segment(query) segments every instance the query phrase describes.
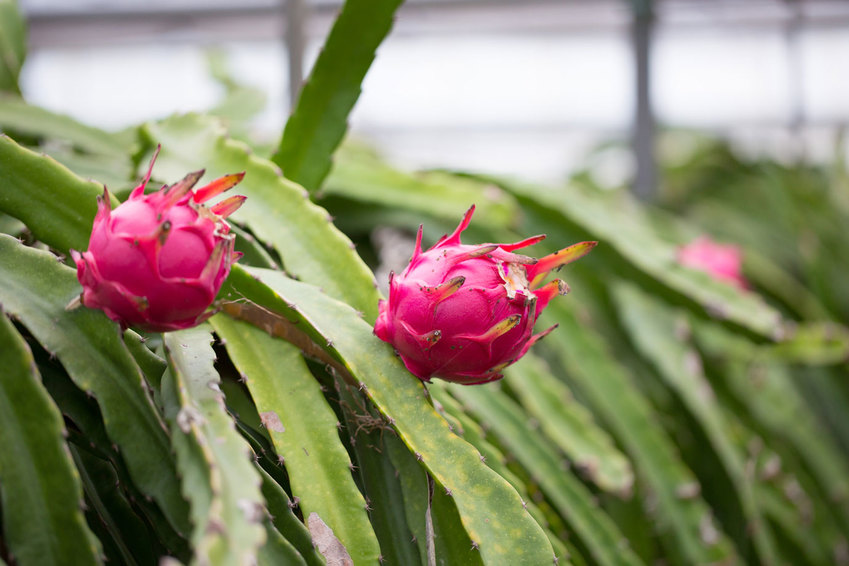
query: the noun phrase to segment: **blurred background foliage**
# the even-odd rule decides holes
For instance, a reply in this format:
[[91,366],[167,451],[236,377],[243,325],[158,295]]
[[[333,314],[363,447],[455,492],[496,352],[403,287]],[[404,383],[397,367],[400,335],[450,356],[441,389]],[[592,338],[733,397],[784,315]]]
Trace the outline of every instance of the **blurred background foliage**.
[[[2,65],[0,69],[0,211],[0,337],[4,371],[0,396],[0,495],[3,531],[0,558],[10,564],[162,563],[159,559],[200,564],[549,564],[849,564],[849,294],[847,290],[849,179],[841,140],[828,163],[787,162],[738,153],[727,141],[695,131],[665,130],[658,133],[658,189],[651,203],[635,199],[628,187],[600,183],[590,166],[561,183],[542,184],[459,169],[404,171],[359,140],[340,141],[376,48],[390,28],[397,2],[347,1],[278,144],[252,138],[250,121],[263,107],[263,94],[234,80],[220,54],[210,54],[211,73],[223,86],[221,99],[205,113],[180,115],[108,132],[27,103],[17,82],[25,54],[25,23],[11,0],[0,1]],[[424,387],[370,332],[380,285],[407,262],[420,223],[428,245],[453,228],[471,203],[478,207],[467,241],[512,241],[542,232],[549,236],[533,252],[538,257],[579,240],[599,240],[597,250],[561,272],[573,292],[550,305],[539,325],[560,325],[497,383],[469,388],[437,381]],[[79,288],[66,260],[67,249],[84,247],[101,183],[123,200],[158,142],[164,146],[153,176],[164,183],[203,166],[211,177],[244,169],[248,204],[233,217],[244,258],[220,296],[227,303],[208,325],[163,336],[123,334],[98,311],[63,311]],[[677,263],[680,247],[704,235],[741,247],[749,289],[741,290]]]

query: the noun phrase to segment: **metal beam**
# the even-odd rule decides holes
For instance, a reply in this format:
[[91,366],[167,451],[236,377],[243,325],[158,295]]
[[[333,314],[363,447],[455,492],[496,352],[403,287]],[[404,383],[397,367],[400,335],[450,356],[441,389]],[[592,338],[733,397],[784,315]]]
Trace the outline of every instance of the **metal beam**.
[[632,146],[636,170],[633,185],[634,195],[643,200],[650,200],[655,196],[657,181],[657,169],[655,151],[655,121],[651,100],[651,70],[650,66],[651,56],[651,40],[654,17],[652,0],[635,0],[632,33],[635,75],[635,107]]

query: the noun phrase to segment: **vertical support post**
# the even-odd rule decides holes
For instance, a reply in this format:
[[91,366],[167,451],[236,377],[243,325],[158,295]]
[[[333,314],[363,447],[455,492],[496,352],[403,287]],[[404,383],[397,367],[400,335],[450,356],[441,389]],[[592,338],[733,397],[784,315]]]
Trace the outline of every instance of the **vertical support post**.
[[632,188],[636,196],[642,200],[651,200],[655,194],[657,182],[657,168],[655,150],[655,122],[650,95],[650,61],[652,32],[654,20],[653,0],[633,0],[633,14],[632,35],[635,69],[635,109],[632,138],[632,149],[636,168],[636,172]]
[[285,0],[285,8],[286,30],[285,41],[288,60],[289,98],[289,107],[290,113],[294,108],[298,99],[304,77],[303,65],[306,39],[306,28],[308,17],[308,9],[305,0]]
[[794,146],[794,156],[798,159],[804,159],[805,149],[804,139],[805,111],[803,83],[804,68],[801,47],[801,33],[803,26],[803,18],[802,7],[797,0],[786,0],[790,13],[789,21],[785,31],[785,37],[787,52],[788,70],[789,128]]

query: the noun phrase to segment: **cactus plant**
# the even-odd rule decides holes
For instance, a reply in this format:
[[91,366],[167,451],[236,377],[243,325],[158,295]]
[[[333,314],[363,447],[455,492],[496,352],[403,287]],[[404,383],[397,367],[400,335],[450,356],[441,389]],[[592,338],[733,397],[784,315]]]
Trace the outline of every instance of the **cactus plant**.
[[[258,143],[231,140],[221,120],[210,114],[188,114],[140,124],[128,134],[108,133],[7,96],[0,100],[0,374],[0,561],[10,564],[423,564],[846,564],[849,535],[849,438],[845,272],[846,239],[845,170],[745,162],[718,142],[706,143],[690,169],[666,168],[667,189],[656,204],[637,203],[626,194],[593,186],[583,174],[556,189],[463,173],[399,171],[359,146],[338,147],[361,82],[400,2],[347,0],[271,161]],[[702,235],[740,246],[745,290],[680,264],[682,248]],[[3,60],[13,62],[0,87],[15,96],[25,31],[14,1],[0,1]],[[440,329],[439,344],[450,346],[493,331],[466,367],[440,365],[441,351],[404,341],[402,321],[420,336]],[[383,298],[375,285],[376,258],[410,253],[415,257]],[[127,287],[126,297],[167,297],[165,309],[117,308],[97,286],[108,280]],[[434,293],[447,305],[475,287],[486,300],[447,323],[433,314]],[[127,224],[141,224],[148,255],[122,269],[103,268],[114,247],[128,259],[134,248]],[[182,312],[173,311],[173,293],[200,275],[204,296]],[[201,169],[215,182],[192,194],[201,173],[145,197],[144,185]],[[239,180],[232,171],[245,171],[240,190],[248,199],[234,198],[205,210],[199,202]],[[167,219],[172,224],[164,245],[177,244],[178,259],[158,257],[156,234]],[[564,287],[541,277],[556,266],[574,290],[569,300],[550,300]],[[528,352],[536,321],[560,329]],[[153,277],[162,259],[180,271],[176,282]],[[531,242],[544,251],[539,262],[514,252]],[[466,228],[479,241],[517,244],[462,245],[459,234]],[[723,186],[723,198],[694,189],[708,180]],[[751,198],[776,213],[751,219]],[[466,210],[461,226],[438,243],[427,238],[451,229]],[[559,253],[549,242],[584,242]],[[603,244],[575,264],[568,264],[596,242]],[[82,293],[84,305],[103,308],[65,308]],[[461,383],[424,382],[439,374]],[[371,236],[391,228],[395,241]],[[172,205],[158,220],[151,207]],[[514,330],[498,323],[523,317]],[[143,166],[158,152],[155,169]]]

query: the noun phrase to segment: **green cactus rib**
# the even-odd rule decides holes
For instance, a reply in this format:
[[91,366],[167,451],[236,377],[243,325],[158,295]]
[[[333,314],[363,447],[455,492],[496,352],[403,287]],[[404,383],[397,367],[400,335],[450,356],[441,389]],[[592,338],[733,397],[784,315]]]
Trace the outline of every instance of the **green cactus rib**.
[[19,75],[25,59],[27,42],[26,35],[26,26],[23,15],[19,9],[17,0],[0,0],[0,92],[20,94],[18,82]]
[[471,444],[479,451],[485,463],[513,486],[525,502],[527,510],[539,524],[543,526],[557,556],[560,560],[559,564],[573,556],[563,543],[551,530],[546,517],[542,510],[534,504],[528,494],[527,485],[512,471],[506,465],[507,458],[501,450],[493,445],[485,438],[486,434],[481,425],[476,422],[471,416],[467,415],[461,404],[442,387],[438,386],[428,388],[437,409],[448,422],[454,426],[454,432]]
[[342,543],[355,564],[372,564],[377,562],[380,549],[366,511],[366,502],[351,476],[352,463],[339,438],[337,417],[325,398],[320,386],[308,369],[299,350],[287,342],[275,338],[251,324],[218,315],[211,322],[223,341],[233,363],[243,376],[276,451],[285,463],[293,496],[297,496],[304,518],[316,513]]
[[544,531],[523,508],[520,496],[509,484],[480,461],[480,455],[474,448],[451,432],[447,424],[428,402],[420,382],[407,372],[390,347],[373,337],[371,326],[360,318],[354,309],[327,296],[316,287],[292,280],[279,272],[252,268],[248,270],[237,266],[230,275],[231,297],[249,299],[268,311],[298,322],[294,326],[303,332],[309,328],[323,336],[319,346],[344,362],[344,367],[394,428],[399,436],[438,482],[449,491],[454,500],[465,528],[485,563],[523,565],[551,563],[553,552]]
[[412,535],[406,519],[399,473],[384,453],[384,435],[394,433],[382,427],[382,421],[368,405],[361,395],[343,382],[335,381],[342,416],[350,442],[350,447],[356,475],[367,499],[369,518],[379,542],[382,562],[392,564],[415,564],[418,558],[418,549],[410,542]]
[[102,541],[107,562],[124,563],[130,566],[155,563],[159,557],[165,555],[167,551],[155,546],[145,523],[134,511],[122,491],[118,477],[110,462],[103,460],[82,446],[71,444],[70,450],[82,480],[89,514],[97,517],[91,522],[97,526],[98,522],[109,535],[117,554],[110,556],[108,542]]
[[744,548],[749,537],[754,541],[760,563],[777,564],[778,554],[768,528],[754,499],[752,481],[747,476],[744,457],[732,443],[728,425],[724,420],[722,410],[701,368],[701,363],[697,353],[676,337],[683,321],[671,308],[631,284],[618,282],[612,286],[612,295],[623,323],[638,351],[655,365],[658,374],[680,398],[686,409],[701,428],[729,478],[744,516],[741,520],[736,539],[739,548]]
[[233,222],[246,224],[258,239],[273,247],[282,259],[287,272],[293,276],[320,286],[332,297],[345,301],[364,313],[369,320],[376,319],[378,295],[372,273],[354,250],[352,242],[334,226],[327,212],[310,201],[309,196],[301,187],[283,178],[275,165],[252,154],[249,148],[240,142],[226,138],[224,128],[218,120],[200,115],[185,115],[146,125],[141,132],[152,144],[161,143],[162,147],[154,172],[157,178],[179,179],[188,171],[204,168],[210,178],[244,170],[245,177],[238,187],[239,193],[248,197],[243,206],[231,218]]
[[666,240],[656,231],[648,218],[626,194],[614,195],[595,193],[577,186],[570,186],[568,192],[547,190],[538,186],[497,182],[522,200],[542,207],[561,216],[562,220],[601,243],[587,261],[599,261],[606,255],[610,261],[624,261],[650,278],[653,284],[660,284],[677,294],[695,302],[712,315],[732,322],[768,339],[777,339],[776,332],[782,327],[780,314],[754,293],[741,292],[732,286],[712,279],[707,274],[680,266],[677,261],[677,246]]
[[361,92],[361,84],[375,56],[376,50],[391,29],[395,12],[404,0],[346,0],[330,32],[306,82],[284,130],[278,150],[272,159],[282,168],[287,178],[297,182],[311,191],[318,189],[331,167],[331,157],[347,131],[347,119]]
[[[0,134],[0,210],[24,222],[38,240],[64,253],[70,249],[83,250],[87,248],[92,224],[96,211],[96,197],[103,193],[103,186],[94,182],[84,180],[50,157],[40,155],[17,144],[7,136]],[[117,203],[113,196],[113,203]]]
[[260,490],[260,477],[252,462],[253,452],[237,430],[224,405],[224,396],[220,389],[220,378],[214,367],[215,354],[211,346],[213,339],[210,327],[205,324],[194,328],[166,333],[163,340],[169,367],[162,381],[162,396],[166,418],[171,428],[171,437],[177,457],[177,466],[183,478],[182,491],[190,503],[193,528],[191,539],[194,552],[193,564],[238,565],[254,563],[260,546],[265,543],[265,529],[262,522],[265,517],[264,502]]
[[716,528],[712,511],[699,494],[682,496],[680,491],[697,481],[692,472],[680,458],[672,441],[652,416],[652,408],[631,382],[626,369],[606,350],[601,338],[593,329],[580,323],[566,300],[550,303],[542,318],[542,325],[559,324],[559,328],[547,338],[548,344],[566,369],[571,383],[630,457],[638,478],[657,499],[655,526],[671,557],[679,564],[705,564],[735,559],[735,552],[726,535]]
[[748,341],[713,325],[693,322],[694,337],[700,349],[725,366],[723,383],[735,402],[744,409],[749,425],[769,440],[773,449],[780,454],[788,468],[795,461],[801,460],[799,475],[808,473],[816,480],[812,491],[820,492],[824,503],[823,508],[839,521],[843,530],[849,530],[849,467],[839,448],[797,391],[786,367],[765,356],[757,356],[758,349]]
[[[43,384],[65,417],[73,423],[74,429],[70,437],[75,443],[109,464],[95,464],[99,470],[96,475],[100,476],[104,466],[110,466],[116,476],[116,480],[91,481],[93,488],[100,491],[111,491],[102,485],[114,488],[120,485],[120,491],[125,494],[126,498],[134,503],[135,511],[141,511],[155,535],[166,548],[161,555],[168,554],[175,556],[186,555],[186,541],[177,535],[155,503],[150,501],[133,483],[116,445],[109,439],[96,401],[78,388],[55,360],[48,360],[46,354],[37,357]],[[121,506],[117,501],[119,494],[104,494],[104,498],[113,497],[114,506]],[[89,485],[84,482],[85,493],[91,498]],[[142,537],[132,535],[132,542],[143,541]],[[135,533],[134,527],[129,530],[119,529],[126,533]]]
[[293,511],[294,505],[282,487],[264,470],[260,468],[260,473],[262,477],[262,492],[266,501],[267,509],[271,517],[272,525],[278,533],[290,543],[306,565],[311,566],[324,566],[325,560],[316,550],[307,527],[295,515]]
[[[402,502],[407,519],[413,533],[413,538],[406,541],[418,547],[419,564],[461,564],[465,566],[474,566],[483,564],[480,553],[475,550],[463,526],[457,509],[451,497],[447,495],[444,487],[434,482],[430,492],[429,485],[429,478],[426,471],[400,439],[394,437],[384,437],[384,445],[385,454],[398,471],[401,486]],[[403,564],[416,564],[411,560]]]
[[443,220],[452,228],[474,202],[476,206],[475,223],[485,227],[489,230],[498,230],[510,228],[519,214],[518,205],[512,196],[494,185],[437,171],[418,173],[414,175],[394,169],[367,150],[342,146],[336,154],[334,166],[320,192],[321,197],[342,197],[367,205],[369,211],[373,212],[375,206],[384,207],[394,214],[402,214],[407,211],[420,218],[424,215]]
[[0,311],[0,391],[0,485],[2,505],[4,537],[9,553],[19,565],[101,564],[99,543],[87,526],[82,511],[83,492],[79,475],[73,464],[63,437],[65,431],[61,415],[43,387],[32,355],[25,341],[4,313]]
[[304,559],[291,543],[276,530],[267,518],[264,522],[266,533],[266,542],[259,550],[257,557],[257,566],[308,566]]
[[445,386],[440,383],[438,387],[444,387],[468,409],[488,424],[490,433],[496,436],[527,470],[531,471],[533,480],[537,482],[545,494],[568,524],[593,563],[603,565],[637,565],[643,562],[628,548],[628,542],[610,518],[593,502],[591,492],[573,475],[564,471],[555,451],[539,432],[535,432],[528,426],[528,418],[517,404],[511,400],[502,392],[492,387],[466,387],[451,385]]
[[0,234],[0,304],[23,323],[49,353],[57,357],[78,387],[97,398],[108,435],[119,447],[133,481],[141,491],[155,500],[179,534],[188,530],[187,503],[182,499],[165,427],[144,389],[141,371],[122,341],[118,327],[101,312],[82,307],[68,312],[64,307],[81,292],[74,271],[58,262],[53,254],[23,246],[16,239]]
[[5,131],[13,131],[48,139],[69,142],[77,149],[86,153],[97,154],[127,163],[127,173],[131,173],[129,156],[133,150],[133,142],[100,129],[85,125],[68,116],[57,114],[45,109],[28,104],[20,98],[0,97],[0,127]]
[[507,383],[529,415],[538,421],[541,429],[568,457],[584,477],[596,484],[601,489],[623,496],[630,494],[634,482],[633,470],[629,461],[619,450],[605,431],[595,423],[590,412],[575,400],[567,385],[553,376],[545,361],[531,353],[506,370]]

